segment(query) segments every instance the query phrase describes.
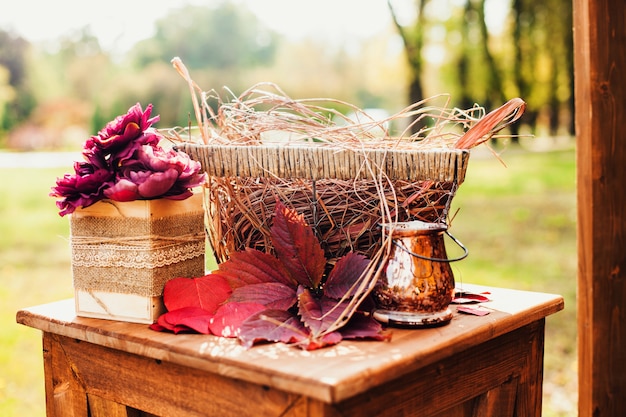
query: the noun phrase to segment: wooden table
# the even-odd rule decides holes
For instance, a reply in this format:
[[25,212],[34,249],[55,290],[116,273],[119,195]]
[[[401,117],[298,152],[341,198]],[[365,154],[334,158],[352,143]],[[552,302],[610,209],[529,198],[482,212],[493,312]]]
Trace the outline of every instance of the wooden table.
[[18,323],[42,330],[47,416],[218,416],[222,417],[303,416],[524,416],[541,416],[545,317],[562,309],[564,304],[561,296],[549,294],[464,285],[467,290],[491,292],[492,301],[483,304],[494,311],[485,316],[473,316],[456,312],[450,324],[437,328],[413,330],[394,329],[391,342],[345,341],[333,347],[309,352],[281,344],[266,344],[245,351],[236,340],[200,335],[176,335],[151,331],[146,325],[75,317],[73,299],[21,310],[17,314]]

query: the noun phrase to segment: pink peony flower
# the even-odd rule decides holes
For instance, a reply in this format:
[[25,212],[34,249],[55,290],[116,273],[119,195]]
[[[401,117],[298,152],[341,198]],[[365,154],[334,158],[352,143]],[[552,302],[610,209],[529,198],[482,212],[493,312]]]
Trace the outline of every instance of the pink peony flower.
[[[117,150],[127,148],[131,142],[143,142],[141,139],[145,132],[155,123],[159,120],[159,115],[151,118],[152,104],[147,105],[145,112],[142,110],[141,105],[138,103],[130,108],[126,114],[117,117],[106,125],[97,135],[92,137],[93,144],[103,150]],[[148,138],[153,140],[153,137]]]
[[64,199],[56,202],[57,206],[60,210],[60,216],[73,213],[77,207],[87,207],[102,199],[104,190],[108,187],[113,184],[114,175],[107,169],[91,169],[87,163],[75,163],[76,174],[66,174],[64,177],[57,179],[56,186],[52,190],[50,196],[62,198]]
[[191,188],[201,185],[206,180],[206,174],[201,173],[201,167],[199,163],[190,159],[187,154],[171,150],[167,151],[159,147],[144,145],[137,150],[131,159],[126,160],[120,168],[114,185],[104,191],[104,195],[108,198],[119,201],[129,201],[139,199],[167,198],[174,199],[184,199],[191,196]]
[[159,116],[149,118],[153,107],[150,103],[144,112],[138,102],[125,115],[117,117],[95,136],[91,136],[85,143],[83,150],[84,162],[77,162],[74,167],[75,174],[68,174],[58,180],[50,195],[63,200],[57,202],[61,216],[74,212],[76,208],[89,206],[104,198],[120,201],[131,201],[141,199],[165,198],[182,200],[192,195],[191,189],[200,185],[206,180],[206,174],[201,172],[200,163],[192,160],[187,154],[173,150],[165,150],[158,145],[162,137],[150,126],[159,120]]

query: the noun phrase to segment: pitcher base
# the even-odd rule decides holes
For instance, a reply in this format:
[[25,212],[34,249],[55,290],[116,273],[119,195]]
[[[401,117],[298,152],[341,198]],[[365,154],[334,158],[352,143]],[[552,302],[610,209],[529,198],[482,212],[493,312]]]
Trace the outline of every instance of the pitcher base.
[[434,313],[420,313],[401,311],[395,311],[378,309],[374,311],[373,316],[377,321],[396,327],[420,328],[421,327],[432,327],[441,326],[449,323],[453,315],[451,310],[448,307],[446,310]]

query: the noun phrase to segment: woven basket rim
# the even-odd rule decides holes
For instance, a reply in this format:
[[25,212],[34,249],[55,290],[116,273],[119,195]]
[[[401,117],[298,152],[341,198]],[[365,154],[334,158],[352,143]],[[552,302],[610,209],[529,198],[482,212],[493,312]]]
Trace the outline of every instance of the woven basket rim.
[[176,146],[201,163],[204,170],[211,176],[224,177],[268,177],[288,179],[307,179],[311,180],[334,179],[344,180],[357,179],[377,179],[385,177],[391,180],[423,181],[427,180],[462,183],[464,179],[471,152],[467,149],[447,148],[421,148],[404,146],[392,148],[377,147],[369,148],[349,148],[342,144],[322,143],[313,145],[272,143],[251,145],[245,144],[201,144],[189,142],[182,142]]

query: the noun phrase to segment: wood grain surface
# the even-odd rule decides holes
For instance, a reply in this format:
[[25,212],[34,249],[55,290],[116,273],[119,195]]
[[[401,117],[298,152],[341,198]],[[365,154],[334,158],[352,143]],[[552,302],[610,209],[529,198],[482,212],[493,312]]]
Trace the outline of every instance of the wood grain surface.
[[624,249],[626,242],[626,209],[624,187],[626,180],[626,149],[623,123],[626,118],[626,82],[624,76],[626,72],[626,11],[623,0],[575,0],[573,4],[574,18],[574,58],[576,125],[577,200],[578,272],[578,382],[579,386],[578,409],[580,417],[626,416],[626,396],[624,390],[626,379],[626,259]]
[[563,308],[563,299],[559,295],[472,286],[465,284],[466,288],[477,292],[488,291],[492,300],[484,305],[493,310],[489,315],[481,317],[455,313],[450,324],[438,328],[414,330],[394,329],[391,342],[359,341],[344,341],[334,347],[308,352],[282,344],[265,344],[246,350],[236,340],[203,335],[176,335],[151,331],[146,325],[76,317],[72,299],[22,310],[17,313],[17,322],[45,332],[139,356],[145,358],[179,365],[233,380],[243,381],[289,393],[301,395],[326,403],[338,403],[382,385],[520,328],[541,320]]

